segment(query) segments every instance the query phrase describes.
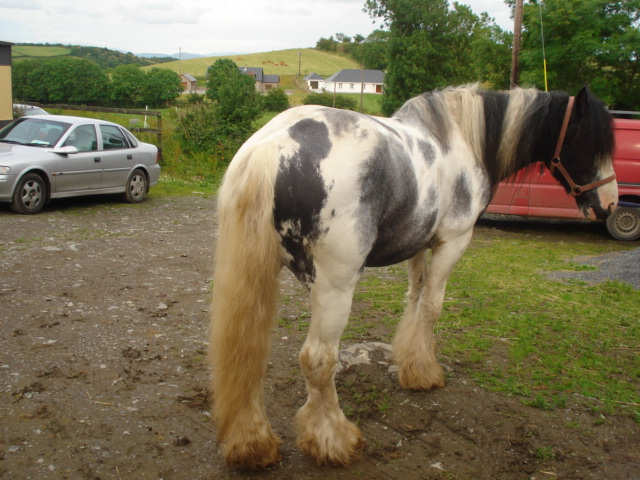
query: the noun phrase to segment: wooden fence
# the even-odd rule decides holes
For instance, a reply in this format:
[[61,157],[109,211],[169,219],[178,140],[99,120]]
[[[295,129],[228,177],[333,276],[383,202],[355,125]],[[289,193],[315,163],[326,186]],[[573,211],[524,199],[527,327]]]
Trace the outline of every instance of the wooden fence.
[[[22,104],[34,105],[46,109],[58,109],[84,111],[111,113],[116,113],[132,115],[140,115],[156,117],[156,128],[151,128],[133,127],[129,129],[137,133],[145,132],[155,134],[156,136],[158,149],[162,148],[162,117],[160,112],[152,110],[103,107],[81,105],[61,104],[41,104],[29,102]],[[23,103],[17,101],[15,103]]]

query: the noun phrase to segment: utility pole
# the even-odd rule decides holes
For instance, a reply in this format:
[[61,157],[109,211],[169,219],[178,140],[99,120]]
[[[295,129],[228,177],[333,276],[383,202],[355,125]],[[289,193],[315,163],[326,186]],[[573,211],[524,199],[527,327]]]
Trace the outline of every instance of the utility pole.
[[510,80],[510,88],[516,88],[519,82],[519,55],[521,39],[521,35],[523,12],[523,0],[516,0],[514,12],[514,30],[512,50],[512,64]]
[[363,113],[364,111],[363,103],[364,101],[364,94],[365,78],[365,74],[364,70],[361,70],[361,82],[360,103],[360,112]]

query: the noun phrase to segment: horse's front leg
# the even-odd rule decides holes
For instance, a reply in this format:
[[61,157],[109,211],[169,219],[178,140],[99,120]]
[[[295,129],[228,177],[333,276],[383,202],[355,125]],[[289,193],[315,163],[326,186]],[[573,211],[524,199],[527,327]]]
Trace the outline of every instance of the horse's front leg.
[[428,269],[425,262],[424,251],[420,252],[409,260],[409,278],[408,301],[404,315],[398,327],[393,343],[393,353],[395,361],[399,367],[399,381],[402,387],[412,389],[428,389],[445,386],[444,371],[436,359],[436,346],[433,331],[436,321],[441,313],[447,280],[454,266],[462,255],[469,243],[472,235],[472,229],[462,235],[435,245],[432,250],[432,257]]
[[301,407],[296,416],[297,436],[297,444],[304,452],[314,457],[318,464],[348,464],[358,453],[363,443],[360,431],[356,425],[348,421],[340,407],[334,381],[338,361],[339,343],[340,337],[348,319],[354,289],[359,275],[356,271],[340,278],[334,275],[326,275],[319,269],[311,290],[312,308],[312,318],[309,332],[300,354],[300,364],[305,377],[308,396],[306,403]]

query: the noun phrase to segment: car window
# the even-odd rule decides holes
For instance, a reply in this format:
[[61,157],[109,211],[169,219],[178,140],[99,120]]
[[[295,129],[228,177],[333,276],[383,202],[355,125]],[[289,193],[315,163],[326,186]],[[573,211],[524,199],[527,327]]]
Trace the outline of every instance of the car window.
[[132,147],[136,147],[138,146],[138,142],[137,140],[132,133],[125,129],[122,129],[124,132],[131,146]]
[[71,125],[64,122],[33,118],[23,117],[6,126],[0,133],[0,141],[10,143],[15,143],[40,147],[50,147],[54,146]]
[[104,150],[120,149],[129,148],[129,146],[123,134],[120,129],[115,126],[109,125],[100,125],[100,129],[102,134],[103,146]]
[[75,146],[80,152],[95,151],[97,150],[97,138],[95,129],[93,125],[89,124],[85,125],[81,125],[77,127],[70,133],[63,146]]

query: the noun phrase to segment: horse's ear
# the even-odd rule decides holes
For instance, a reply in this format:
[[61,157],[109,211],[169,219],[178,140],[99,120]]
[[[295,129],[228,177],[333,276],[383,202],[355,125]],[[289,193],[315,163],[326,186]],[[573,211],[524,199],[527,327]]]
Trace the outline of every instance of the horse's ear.
[[576,96],[575,101],[575,108],[578,115],[582,117],[586,114],[589,109],[590,100],[591,96],[591,92],[586,84],[579,92]]

